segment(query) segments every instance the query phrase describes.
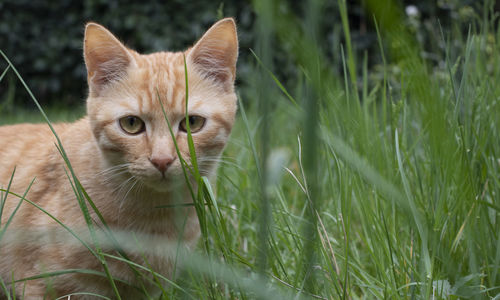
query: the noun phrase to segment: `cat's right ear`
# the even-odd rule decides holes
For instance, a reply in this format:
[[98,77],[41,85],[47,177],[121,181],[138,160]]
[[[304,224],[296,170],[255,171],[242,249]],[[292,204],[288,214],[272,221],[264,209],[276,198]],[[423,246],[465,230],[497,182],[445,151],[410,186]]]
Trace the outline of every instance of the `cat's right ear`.
[[233,18],[226,18],[215,23],[189,51],[187,59],[188,63],[192,64],[201,74],[219,84],[221,84],[226,88],[231,89],[235,79],[236,68],[236,64],[238,56],[238,42],[236,26]]
[[134,63],[134,58],[124,45],[110,32],[101,25],[94,23],[88,23],[85,28],[84,49],[84,57],[87,70],[89,89],[91,95],[96,96],[111,83],[119,79],[125,75],[129,66]]

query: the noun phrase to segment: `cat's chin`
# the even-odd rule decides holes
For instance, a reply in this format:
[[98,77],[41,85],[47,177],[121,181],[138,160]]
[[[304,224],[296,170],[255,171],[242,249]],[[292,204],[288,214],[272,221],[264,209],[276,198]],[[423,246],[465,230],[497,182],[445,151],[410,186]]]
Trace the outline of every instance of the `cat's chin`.
[[184,185],[183,181],[181,180],[173,180],[166,178],[160,178],[162,179],[146,180],[143,181],[146,186],[150,189],[155,192],[162,193],[171,193],[180,190]]

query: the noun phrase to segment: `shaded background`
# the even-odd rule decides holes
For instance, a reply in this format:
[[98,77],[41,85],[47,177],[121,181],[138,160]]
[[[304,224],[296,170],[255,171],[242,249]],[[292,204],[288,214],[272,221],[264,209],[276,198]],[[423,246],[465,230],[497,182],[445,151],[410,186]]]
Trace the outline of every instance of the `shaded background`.
[[[142,52],[185,49],[219,18],[233,15],[237,20],[241,45],[237,86],[243,102],[218,173],[217,193],[222,213],[212,210],[207,223],[206,253],[211,253],[226,264],[246,268],[287,285],[291,293],[306,291],[330,299],[373,298],[430,299],[438,289],[442,299],[495,296],[499,289],[500,233],[499,174],[500,116],[500,40],[498,3],[494,1],[439,0],[435,1],[345,0],[284,0],[165,2],[97,1],[40,3],[19,0],[0,2],[0,49],[9,56],[46,110],[61,109],[52,115],[59,120],[72,120],[59,112],[75,111],[74,118],[81,116],[86,92],[85,71],[82,56],[82,37],[85,23],[91,20],[105,25],[128,45]],[[26,92],[12,72],[8,72],[0,86],[0,124],[41,120]],[[244,299],[247,294],[213,288],[204,278],[183,277],[180,282],[200,298],[217,298],[206,293],[221,291],[221,299]],[[266,69],[276,75],[285,88],[280,90]],[[326,230],[320,236],[314,229],[324,221]],[[285,164],[292,176],[282,175],[279,171]],[[373,15],[377,16],[381,34],[378,38]],[[220,223],[235,227],[226,233]],[[258,55],[265,67],[259,65],[251,50]],[[0,72],[7,65],[0,60]],[[332,241],[328,248],[322,241]],[[334,253],[341,263],[339,268]]]
[[[182,50],[191,45],[219,18],[232,15],[237,20],[240,43],[240,59],[238,65],[238,85],[242,94],[252,93],[251,86],[255,76],[256,61],[249,50],[255,48],[256,24],[257,18],[253,1],[183,1],[179,0],[161,1],[110,1],[102,0],[64,1],[0,0],[0,48],[11,59],[42,105],[49,106],[75,107],[83,104],[87,92],[85,68],[82,55],[82,42],[85,22],[93,21],[103,24],[130,47],[144,53],[166,50],[175,51]],[[407,14],[407,24],[416,35],[425,50],[422,55],[432,59],[433,51],[445,44],[441,41],[440,25],[446,35],[449,31],[459,31],[467,33],[467,29],[455,24],[472,24],[481,18],[482,12],[477,1],[466,0],[404,1],[399,3]],[[377,76],[380,62],[379,49],[373,17],[366,13],[363,0],[348,1],[349,20],[354,51],[361,59],[367,54],[368,66],[373,76]],[[318,42],[339,77],[343,77],[340,50],[343,40],[343,34],[337,1],[323,1],[323,15],[317,35],[322,41]],[[269,68],[288,86],[293,86],[297,78],[297,67],[288,54],[292,46],[273,38]],[[27,94],[10,71],[0,88],[0,113],[8,113],[17,107],[32,106]],[[295,15],[298,21],[303,19],[305,1],[289,1],[281,1],[283,13]],[[5,62],[0,62],[0,67],[5,68]],[[442,62],[435,60],[436,65]]]

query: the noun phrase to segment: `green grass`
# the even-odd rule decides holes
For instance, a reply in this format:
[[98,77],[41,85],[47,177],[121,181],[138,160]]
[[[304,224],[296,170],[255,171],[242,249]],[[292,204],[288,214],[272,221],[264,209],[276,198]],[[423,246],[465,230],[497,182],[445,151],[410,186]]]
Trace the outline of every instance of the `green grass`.
[[[23,123],[39,123],[44,122],[44,118],[36,108],[17,107],[4,111],[1,110],[1,103],[0,105],[0,125],[14,124]],[[47,115],[51,121],[56,122],[72,122],[85,115],[85,110],[83,106],[71,108],[63,107],[50,107],[45,109]]]
[[[255,1],[254,6],[261,26],[255,51],[261,65],[243,87],[259,93],[242,93],[239,116],[220,166],[216,188],[198,178],[201,188],[194,196],[199,206],[203,237],[197,252],[184,257],[173,245],[170,253],[183,265],[172,285],[163,286],[163,298],[270,299],[291,299],[295,297],[327,299],[389,298],[398,299],[500,298],[500,84],[500,47],[493,17],[485,16],[478,28],[467,36],[441,36],[435,40],[457,40],[459,47],[446,42],[447,48],[436,54],[445,63],[439,67],[421,58],[421,48],[404,26],[401,14],[394,6],[382,7],[375,1],[366,1],[378,23],[382,76],[371,76],[365,56],[357,54],[350,40],[345,1],[339,0],[346,43],[330,49],[316,40],[315,29],[321,14],[321,2],[310,1],[304,21],[267,1]],[[289,46],[287,54],[299,70],[294,88],[281,85],[277,77],[268,73],[273,71],[269,45],[274,37]],[[325,54],[330,51],[342,56],[345,77],[336,76],[331,70],[335,68]],[[89,201],[75,179],[70,175],[84,212]],[[0,119],[2,123],[32,120],[31,115]],[[127,259],[102,253],[97,246],[96,259]],[[150,270],[149,266],[134,266],[141,270]],[[391,71],[396,67],[401,71],[396,74]]]

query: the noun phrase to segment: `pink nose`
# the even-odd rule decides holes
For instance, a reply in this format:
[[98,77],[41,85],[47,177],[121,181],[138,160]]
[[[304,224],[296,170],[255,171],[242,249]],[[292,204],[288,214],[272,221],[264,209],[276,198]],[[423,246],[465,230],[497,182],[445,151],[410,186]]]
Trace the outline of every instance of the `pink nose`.
[[161,157],[159,158],[151,158],[150,160],[153,165],[162,173],[164,173],[174,160],[176,158],[172,157]]

